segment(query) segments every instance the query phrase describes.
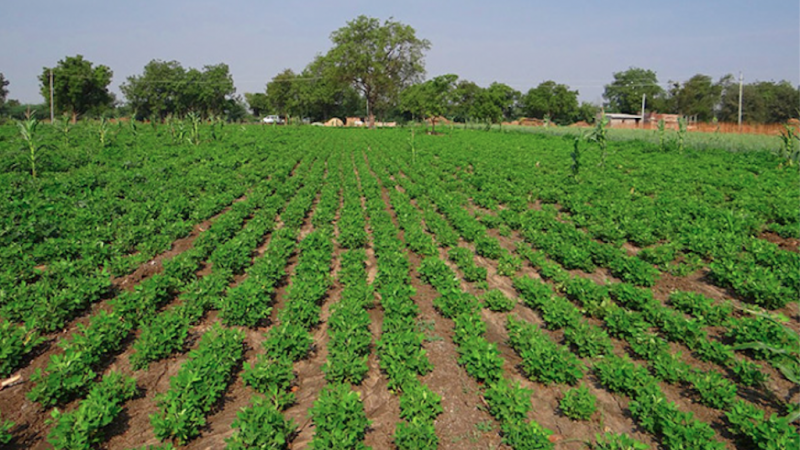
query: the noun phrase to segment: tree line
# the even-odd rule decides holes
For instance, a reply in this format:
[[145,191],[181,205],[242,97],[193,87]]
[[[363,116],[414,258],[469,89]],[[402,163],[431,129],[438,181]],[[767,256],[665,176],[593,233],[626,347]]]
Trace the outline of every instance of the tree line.
[[[128,77],[120,88],[126,100],[120,103],[108,89],[113,73],[108,66],[94,64],[79,55],[64,58],[53,67],[45,67],[39,77],[40,91],[45,101],[42,105],[23,105],[7,98],[9,81],[0,72],[0,114],[18,116],[31,107],[41,118],[49,115],[51,73],[55,114],[68,114],[73,117],[113,115],[152,120],[162,120],[169,116],[183,116],[190,112],[206,117],[223,117],[233,121],[244,119],[250,113],[256,117],[271,114],[321,121],[334,117],[367,117],[371,124],[377,116],[387,120],[418,120],[442,117],[459,122],[475,121],[489,124],[529,117],[564,125],[580,121],[592,123],[601,107],[608,112],[639,114],[644,96],[647,111],[691,116],[700,121],[736,122],[738,118],[739,82],[730,74],[715,81],[708,75],[698,74],[685,81],[660,83],[654,71],[633,67],[613,74],[613,80],[604,87],[603,106],[578,101],[579,91],[551,80],[545,81],[523,93],[499,82],[483,87],[452,73],[425,80],[424,55],[431,45],[429,41],[418,38],[413,28],[398,22],[359,16],[331,34],[332,47],[324,54],[319,55],[298,73],[286,68],[267,82],[264,91],[238,95],[227,64],[206,65],[202,69],[184,68],[179,62],[154,60],[148,63],[141,74]],[[779,123],[800,116],[800,90],[787,81],[757,81],[742,85],[743,121],[753,123]]]

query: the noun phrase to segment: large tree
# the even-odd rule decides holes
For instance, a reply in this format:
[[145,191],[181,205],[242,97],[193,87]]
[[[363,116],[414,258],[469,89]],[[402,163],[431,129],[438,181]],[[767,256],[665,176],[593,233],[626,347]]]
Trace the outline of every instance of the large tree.
[[560,125],[565,125],[573,123],[576,119],[579,112],[578,91],[569,90],[568,86],[551,81],[546,81],[529,90],[520,100],[522,112],[526,117],[531,117],[542,119],[548,117],[554,122]]
[[664,91],[659,85],[655,71],[638,68],[631,68],[625,71],[613,73],[614,81],[606,85],[603,96],[607,103],[608,109],[612,112],[635,114],[640,113],[643,93],[647,98],[647,103],[658,105]]
[[363,94],[366,99],[369,111],[368,118],[370,127],[374,127],[375,107],[380,104],[388,104],[396,100],[400,92],[406,87],[420,80],[424,73],[424,51],[430,48],[429,41],[417,38],[415,30],[410,26],[389,19],[382,23],[377,19],[361,15],[330,35],[333,45],[325,57],[333,74],[339,79],[350,83]]
[[68,113],[72,115],[74,121],[78,115],[89,113],[100,113],[113,105],[114,97],[108,90],[113,74],[110,68],[104,65],[95,66],[81,55],[68,57],[58,62],[57,66],[53,68],[45,67],[38,78],[40,82],[40,91],[46,102],[50,101],[50,70],[53,74],[53,91],[54,109],[56,113]]

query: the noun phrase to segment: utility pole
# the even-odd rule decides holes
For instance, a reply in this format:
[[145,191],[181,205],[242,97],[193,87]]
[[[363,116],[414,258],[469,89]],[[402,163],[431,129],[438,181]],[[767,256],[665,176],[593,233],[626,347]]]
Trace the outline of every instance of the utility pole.
[[641,128],[644,128],[645,116],[646,92],[645,94],[644,92],[642,98],[641,117]]
[[743,86],[742,82],[743,80],[742,73],[740,70],[739,77],[739,90],[738,113],[738,124],[739,134],[742,130],[742,102]]
[[50,99],[50,123],[53,124],[54,122],[54,104],[53,97],[54,99],[53,90],[53,71],[51,68],[49,71],[49,77]]

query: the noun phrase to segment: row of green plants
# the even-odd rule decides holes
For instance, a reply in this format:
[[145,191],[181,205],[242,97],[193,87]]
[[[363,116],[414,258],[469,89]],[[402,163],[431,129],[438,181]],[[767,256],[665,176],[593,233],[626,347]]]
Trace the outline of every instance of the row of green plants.
[[[340,255],[340,269],[338,273],[338,279],[343,288],[339,302],[331,306],[331,312],[328,321],[328,360],[322,368],[328,383],[346,383],[359,385],[368,371],[367,359],[371,349],[372,337],[369,327],[371,320],[366,309],[373,307],[373,289],[367,282],[366,267],[366,253],[363,247],[365,243],[360,247],[353,247]],[[337,224],[340,239],[343,235],[354,236],[358,233],[350,228],[359,227],[365,231],[366,221],[361,203],[361,196],[354,173],[350,170],[344,185],[343,195],[344,199],[342,212]],[[361,218],[357,219],[344,220],[346,215]]]
[[[295,238],[280,230],[272,234],[265,255],[255,261],[254,265],[248,269],[246,281],[233,289],[227,289],[233,278],[233,267],[242,268],[250,263],[252,252],[268,231],[273,230],[275,217],[282,209],[287,200],[302,184],[302,179],[307,176],[310,162],[306,162],[296,171],[298,175],[279,185],[273,195],[264,200],[239,234],[231,240],[215,245],[216,249],[211,254],[211,273],[189,284],[179,297],[180,305],[157,314],[150,322],[142,324],[142,331],[133,344],[134,353],[130,357],[132,366],[137,369],[146,368],[150,363],[164,358],[182,349],[189,335],[190,328],[212,307],[220,308],[222,319],[226,324],[257,321],[264,315],[264,308],[251,308],[252,304],[270,303],[268,285],[264,285],[264,293],[258,283],[270,280],[273,284],[280,278],[288,254],[294,248]],[[211,234],[202,234],[193,250],[185,253],[191,255],[194,250],[207,248]],[[181,267],[190,278],[198,267],[196,258],[194,263]],[[232,298],[238,298],[236,310],[231,312]],[[174,261],[180,262],[185,259],[180,256],[167,263],[168,269]],[[288,208],[304,207],[289,201]],[[219,229],[217,223],[209,231]],[[231,220],[231,228],[235,229],[235,224]]]
[[528,413],[532,410],[531,391],[508,380],[503,374],[504,360],[500,355],[496,345],[487,341],[485,337],[486,326],[480,315],[481,304],[477,298],[461,290],[457,276],[441,259],[430,257],[424,259],[418,269],[422,280],[434,287],[440,295],[433,303],[442,315],[452,320],[454,325],[454,339],[459,355],[458,361],[473,378],[486,385],[483,396],[489,408],[489,412],[500,422],[504,443],[514,448],[537,449],[547,449],[554,447],[548,438],[552,432],[543,428],[536,421],[528,421]]
[[[473,141],[466,147],[477,150],[468,156],[464,154],[465,145],[455,140],[430,142],[430,154],[423,154],[417,165],[438,169],[439,173],[452,179],[455,170],[457,180],[454,184],[478,203],[489,197],[485,204],[496,211],[516,210],[520,197],[560,206],[560,220],[587,231],[590,237],[620,245],[628,240],[641,247],[666,245],[669,251],[658,256],[662,258],[671,255],[674,259],[661,261],[660,268],[683,276],[700,267],[703,259],[712,260],[712,279],[721,286],[731,288],[745,300],[772,309],[784,306],[788,298],[797,298],[800,289],[793,274],[800,270],[800,255],[782,250],[757,236],[766,228],[787,237],[798,236],[798,194],[792,187],[797,175],[796,169],[783,167],[767,154],[732,154],[725,152],[708,152],[677,159],[672,155],[652,154],[638,143],[619,144],[619,160],[615,170],[604,170],[577,184],[567,179],[565,166],[558,164],[556,154],[567,151],[567,142],[541,137],[553,150],[549,154],[534,150],[535,158],[519,150],[527,146],[516,137],[495,137],[483,147]],[[563,249],[564,263],[569,268],[569,261],[590,261],[580,251]],[[496,158],[487,149],[496,152],[499,144],[506,153],[506,158]],[[726,177],[713,172],[725,160]],[[642,257],[646,259],[654,255],[648,250]],[[621,264],[616,271],[625,272],[625,264]],[[621,155],[642,155],[637,159]],[[636,282],[616,274],[625,281]]]
[[[250,260],[250,253],[260,238],[273,225],[270,217],[276,214],[274,198],[268,189],[250,195],[248,199],[233,206],[230,212],[222,216],[196,242],[196,246],[166,262],[164,272],[147,279],[136,287],[132,293],[125,292],[110,302],[114,311],[110,315],[103,312],[91,318],[89,327],[78,327],[83,334],[76,334],[73,339],[64,341],[64,355],[53,355],[45,373],[37,370],[31,378],[36,384],[29,394],[30,398],[47,406],[64,402],[86,391],[95,375],[95,369],[107,353],[119,350],[130,330],[140,327],[144,330],[133,346],[136,351],[131,358],[133,367],[144,367],[151,361],[162,358],[181,348],[187,336],[189,324],[199,319],[211,304],[210,295],[222,293],[232,276],[231,269],[223,264],[211,275],[195,282],[195,272],[206,257],[219,261],[238,261],[225,253],[239,250],[244,254],[238,258]],[[59,421],[56,430],[59,441],[68,442],[72,439],[87,439],[88,433],[95,433],[101,426],[84,430],[86,421],[95,423],[100,418],[109,424],[121,410],[121,406],[104,409],[99,413],[92,398],[88,397],[81,404],[80,408],[88,408],[83,419],[77,421],[67,418]],[[177,292],[187,286],[182,305],[167,312],[156,315],[157,309]],[[241,242],[249,243],[250,247],[243,246]]]
[[[167,277],[176,285],[169,289],[176,289],[192,279],[198,264],[206,257],[214,252],[219,252],[215,249],[240,229],[242,221],[254,210],[265,202],[275,185],[280,185],[282,172],[277,172],[274,180],[263,184],[245,201],[235,204],[229,212],[215,221],[215,226],[197,239],[193,249],[165,263]],[[77,300],[65,297],[63,301],[68,302],[65,306],[50,303],[44,299],[28,309],[25,299],[13,304],[15,308],[19,308],[19,319],[31,323],[30,327],[17,328],[10,325],[4,325],[0,332],[0,340],[7,344],[4,348],[8,353],[2,360],[3,374],[10,374],[21,360],[22,356],[31,352],[37,343],[41,341],[36,335],[36,324],[46,324],[45,330],[59,329],[66,321],[84,308],[88,301],[94,301],[96,296],[87,296]],[[117,302],[123,310],[128,305],[136,305],[137,301],[126,301],[122,300]],[[12,304],[7,304],[5,311],[11,311]],[[76,294],[65,291],[62,295],[68,296]],[[284,175],[291,168],[285,167]],[[125,297],[128,293],[121,293],[120,297]],[[129,313],[139,316],[133,310]]]
[[372,174],[373,167],[381,175],[380,169],[371,159],[369,167],[359,157],[357,165],[370,222],[378,270],[374,284],[380,296],[380,305],[383,310],[381,337],[377,344],[377,352],[381,369],[388,379],[389,389],[400,397],[400,421],[396,426],[393,439],[398,449],[437,448],[439,441],[434,424],[438,415],[442,413],[441,397],[420,381],[419,377],[429,373],[433,367],[423,346],[425,335],[417,326],[419,308],[412,298],[415,292],[411,285],[411,266],[405,250],[406,244],[399,236],[399,230],[394,224],[386,203],[383,198],[381,186]]
[[[147,147],[139,149],[113,149],[93,156],[92,161],[32,185],[13,181],[15,174],[5,173],[8,183],[3,183],[3,189],[13,201],[6,204],[3,216],[5,233],[0,238],[0,257],[4,268],[0,276],[0,316],[16,321],[27,319],[27,311],[37,310],[34,326],[47,332],[60,329],[68,319],[111,292],[109,274],[124,275],[159,252],[167,249],[175,239],[189,233],[194,225],[218,212],[263,179],[263,173],[280,173],[284,165],[294,166],[298,156],[293,150],[277,156],[247,145],[241,152],[220,152],[218,147],[208,147],[189,152],[178,152],[170,148],[162,148],[155,136],[150,136]],[[231,142],[236,149],[243,144]]]
[[[703,374],[702,372],[689,370],[684,366],[684,372],[691,375],[686,378],[692,378],[701,394],[712,394],[707,397],[703,396],[703,400],[713,404],[713,406],[720,408],[729,405],[735,395],[735,386],[733,386],[718,374],[714,372]],[[592,295],[592,291],[597,291],[585,282],[573,286],[569,284],[569,279],[565,277],[566,290],[570,292],[573,298],[580,298],[587,299],[591,301],[588,305],[584,303],[584,306],[589,306],[589,309],[596,311],[603,306],[603,298],[607,298],[609,294],[600,292],[599,295]],[[660,356],[663,358],[671,355],[662,353]],[[714,394],[721,394],[721,397],[713,395]],[[734,387],[731,395],[731,387]],[[574,313],[572,317],[577,317]]]
[[197,348],[191,351],[176,375],[170,379],[170,387],[167,392],[156,397],[159,412],[151,415],[150,420],[156,437],[160,440],[174,439],[180,446],[200,434],[200,430],[206,423],[206,415],[226,390],[235,369],[242,357],[244,333],[234,329],[227,329],[216,323],[201,338]]
[[121,411],[123,403],[132,398],[137,394],[136,380],[116,372],[110,372],[91,388],[87,396],[75,410],[63,412],[56,408],[51,413],[51,417],[46,422],[54,425],[48,436],[48,440],[56,449],[87,450],[94,448],[103,441],[102,429],[111,424]]
[[[680,356],[672,353],[667,342],[656,334],[649,331],[648,312],[641,313],[609,305],[603,315],[608,330],[616,337],[626,340],[634,354],[650,362],[650,368],[656,379],[668,382],[689,385],[699,396],[700,402],[710,407],[725,411],[735,405],[752,408],[752,404],[737,400],[737,387],[718,372],[699,370],[682,361]],[[624,283],[612,284],[611,295],[627,306],[637,310],[663,308],[653,300],[650,291]],[[547,304],[540,299],[550,297],[550,302],[554,298],[545,284],[529,278],[515,280],[515,285],[527,303],[532,306]],[[762,386],[765,380],[758,366],[743,360],[729,360],[728,364],[743,384],[750,386]],[[780,419],[775,415],[766,425],[762,425],[762,432],[780,436],[789,435],[787,430],[791,428],[788,416]],[[766,440],[753,439],[754,443],[760,446],[768,445]],[[650,376],[644,368],[645,375]]]

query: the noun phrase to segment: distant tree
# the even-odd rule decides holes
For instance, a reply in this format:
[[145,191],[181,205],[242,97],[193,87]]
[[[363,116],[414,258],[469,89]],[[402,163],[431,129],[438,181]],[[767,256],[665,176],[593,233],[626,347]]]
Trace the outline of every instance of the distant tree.
[[328,52],[325,57],[332,73],[336,78],[350,83],[363,94],[369,108],[369,127],[374,127],[375,108],[381,103],[388,104],[396,100],[400,92],[406,87],[420,80],[424,73],[424,51],[430,48],[429,41],[417,38],[415,30],[410,26],[391,20],[385,20],[382,25],[379,20],[362,15],[332,33],[331,38],[334,46]]
[[301,105],[299,95],[298,83],[296,83],[298,76],[290,69],[286,69],[273,77],[266,87],[266,94],[268,103],[271,111],[283,116],[289,116],[293,115],[299,110]]
[[678,83],[672,83],[668,102],[670,110],[679,114],[687,116],[697,116],[698,120],[707,122],[713,119],[715,115],[715,110],[720,101],[720,96],[722,92],[722,87],[719,83],[714,83],[711,77],[698,73],[682,84]]
[[594,104],[587,102],[582,102],[575,117],[576,121],[582,121],[591,124],[595,123],[596,118],[599,111],[600,111],[600,107]]
[[609,111],[630,114],[636,114],[641,111],[642,95],[646,94],[648,104],[657,105],[665,91],[658,84],[657,77],[655,71],[638,68],[631,68],[625,71],[613,73],[614,81],[606,85],[603,96],[606,101]]
[[466,80],[460,80],[457,84],[453,94],[454,100],[453,114],[456,121],[463,122],[476,117],[475,110],[476,99],[483,89],[473,82]]
[[10,84],[8,80],[6,80],[3,73],[0,73],[0,111],[2,111],[6,104],[6,100],[9,92],[7,86]]
[[[787,81],[774,82],[770,81],[745,84],[742,90],[742,114],[744,122],[753,123],[781,123],[793,118],[800,116],[800,91]],[[719,121],[730,122],[738,122],[739,84],[732,75],[727,75],[720,80],[719,84],[722,92],[718,115]]]
[[[198,72],[195,94],[187,106],[189,110],[194,110],[209,115],[213,114],[218,116],[226,114],[235,102],[234,95],[236,91],[230,70],[228,65],[223,63],[212,65],[208,65],[204,66],[202,72],[197,71],[193,69],[191,71]],[[190,81],[186,86],[193,86]]]
[[182,116],[192,111],[204,116],[214,115],[225,116],[232,105],[235,89],[229,67],[224,63],[204,66],[202,71],[194,68],[186,70],[176,61],[166,61],[153,60],[146,65],[142,76],[132,76],[120,87],[131,108],[140,119],[156,116],[162,119],[169,115]]
[[296,84],[303,116],[324,121],[332,117],[362,116],[364,107],[363,99],[349,81],[343,80],[336,76],[335,70],[324,57],[318,55],[303,71],[300,75],[302,81]]
[[561,125],[566,125],[574,122],[579,114],[578,91],[569,90],[568,86],[562,84],[558,84],[553,81],[546,81],[529,90],[520,100],[522,113],[525,117],[531,117],[542,119],[547,115],[554,122]]
[[163,120],[166,116],[182,114],[182,91],[186,76],[186,71],[178,61],[169,61],[151,60],[144,68],[142,75],[128,77],[127,82],[121,85],[120,89],[126,98],[131,109],[138,118],[148,118],[155,116]]
[[512,117],[516,108],[516,104],[520,97],[520,93],[507,85],[496,82],[491,84],[488,88],[483,89],[477,94],[474,106],[474,115],[476,119],[483,121],[487,123],[487,127],[492,124],[501,123],[503,119],[508,119]]
[[269,110],[269,105],[267,95],[264,93],[245,93],[244,96],[247,103],[253,115],[257,117],[260,117],[266,114]]
[[53,87],[54,109],[57,114],[68,113],[73,116],[73,121],[79,116],[90,112],[99,113],[110,108],[114,101],[114,97],[108,90],[113,74],[110,68],[104,65],[95,66],[81,55],[76,55],[59,61],[56,67],[52,68],[45,67],[38,78],[40,82],[40,93],[48,103],[50,98],[50,70],[53,70]]
[[432,125],[432,129],[435,130],[435,123],[437,117],[449,115],[452,110],[458,76],[453,74],[448,74],[436,77],[423,83],[410,86],[401,93],[401,108],[406,110],[419,117],[430,118]]

